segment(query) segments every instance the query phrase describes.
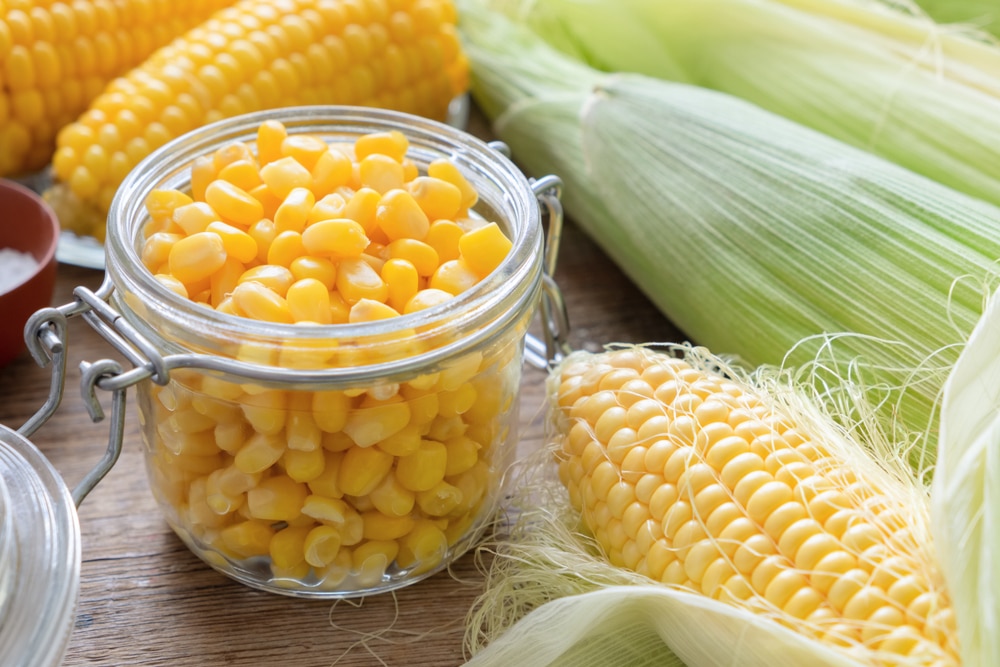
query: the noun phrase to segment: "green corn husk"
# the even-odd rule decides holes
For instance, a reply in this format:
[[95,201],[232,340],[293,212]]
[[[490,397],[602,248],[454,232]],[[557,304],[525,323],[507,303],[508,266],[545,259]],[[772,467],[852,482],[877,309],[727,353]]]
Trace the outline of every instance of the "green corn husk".
[[628,71],[709,88],[735,95],[773,112],[874,153],[963,192],[1000,205],[1000,49],[953,28],[941,26],[916,13],[899,11],[903,3],[884,0],[490,0],[490,4],[522,19],[553,46],[603,71]]
[[1000,37],[1000,4],[995,0],[916,0],[916,5],[934,20],[943,24],[956,24],[978,30],[984,31],[996,37]]
[[[1000,253],[1000,209],[956,192],[888,162],[727,95],[636,75],[604,75],[556,53],[530,32],[467,0],[459,3],[466,48],[473,66],[473,94],[514,156],[533,175],[555,173],[565,181],[564,203],[569,214],[690,339],[723,355],[736,355],[748,364],[805,364],[821,383],[827,365],[833,377],[849,376],[859,358],[854,386],[863,385],[887,421],[900,429],[897,442],[910,438],[912,465],[922,472],[932,463],[935,443],[934,408],[946,374],[978,317]],[[851,400],[831,390],[830,400]]]

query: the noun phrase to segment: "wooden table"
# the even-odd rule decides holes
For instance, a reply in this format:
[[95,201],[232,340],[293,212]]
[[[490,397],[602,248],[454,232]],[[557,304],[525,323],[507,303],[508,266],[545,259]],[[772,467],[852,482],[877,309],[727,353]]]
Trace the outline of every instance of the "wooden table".
[[[165,524],[147,486],[134,405],[129,405],[124,452],[115,467],[80,507],[83,547],[81,598],[65,665],[202,667],[218,665],[304,667],[331,665],[451,666],[464,663],[463,637],[465,617],[481,589],[482,578],[473,552],[466,555],[452,569],[392,594],[339,602],[302,600],[255,591],[223,576],[192,555]],[[572,329],[571,342],[575,348],[597,349],[606,342],[678,341],[679,334],[571,222],[566,227],[556,278],[566,297]],[[59,411],[32,438],[72,487],[100,457],[107,443],[107,425],[92,423],[79,396],[79,361],[115,357],[111,348],[78,317],[70,322],[67,390]],[[0,422],[16,429],[41,406],[48,392],[49,374],[25,355],[0,371]],[[543,397],[543,372],[526,368],[521,399],[521,452],[540,446],[543,439],[539,410]],[[104,273],[61,264],[54,304],[68,303],[75,285],[98,288]]]

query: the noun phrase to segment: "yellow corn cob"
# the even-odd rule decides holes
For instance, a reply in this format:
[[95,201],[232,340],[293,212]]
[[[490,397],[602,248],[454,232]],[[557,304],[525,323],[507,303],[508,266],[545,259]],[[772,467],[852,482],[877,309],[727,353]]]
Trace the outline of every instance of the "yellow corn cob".
[[953,610],[930,551],[926,498],[881,468],[859,447],[843,447],[847,440],[817,429],[808,419],[792,424],[757,389],[663,353],[641,348],[571,356],[553,377],[560,438],[559,475],[587,526],[611,562],[659,581],[761,613],[787,626],[842,649],[866,665],[918,664],[939,667],[958,664]]
[[209,17],[212,12],[232,4],[234,0],[81,0],[0,0],[0,176],[35,171],[45,166],[51,159],[58,130],[71,122],[98,96],[110,80],[142,62],[155,50]]
[[47,193],[65,228],[103,238],[105,216],[118,185],[130,169],[144,156],[167,141],[211,121],[261,109],[306,104],[349,104],[390,108],[444,120],[450,101],[467,88],[467,64],[457,39],[455,9],[450,0],[242,0],[155,53],[146,63],[112,82],[78,121],[61,130],[53,165],[58,184]]

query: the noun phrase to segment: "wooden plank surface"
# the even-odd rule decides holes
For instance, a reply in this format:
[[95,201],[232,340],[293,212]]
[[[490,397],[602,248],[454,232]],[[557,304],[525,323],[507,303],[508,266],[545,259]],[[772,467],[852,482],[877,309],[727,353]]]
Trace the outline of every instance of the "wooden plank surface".
[[[212,665],[306,667],[329,665],[369,665],[446,666],[463,664],[464,620],[482,585],[474,551],[461,558],[451,570],[390,594],[349,601],[309,601],[259,592],[222,576],[194,557],[164,523],[147,485],[134,405],[129,404],[124,452],[118,464],[80,507],[83,547],[81,598],[65,666],[117,667],[130,665],[183,667]],[[608,342],[677,341],[680,335],[571,221],[566,228],[556,277],[567,300],[574,347],[595,349]],[[101,456],[107,441],[106,423],[92,424],[79,395],[79,361],[116,357],[110,347],[78,317],[71,322],[66,395],[58,412],[32,438],[72,487]],[[45,401],[50,376],[25,355],[0,371],[0,422],[16,429]],[[543,401],[544,373],[528,367],[522,379],[520,452],[527,452],[543,443],[539,414]],[[98,288],[103,273],[61,264],[54,304],[67,303],[76,285]]]

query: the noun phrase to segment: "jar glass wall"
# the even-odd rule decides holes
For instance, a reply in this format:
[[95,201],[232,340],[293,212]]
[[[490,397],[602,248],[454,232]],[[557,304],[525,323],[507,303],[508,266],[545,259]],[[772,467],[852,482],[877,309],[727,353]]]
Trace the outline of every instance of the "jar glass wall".
[[[529,183],[511,162],[479,140],[449,126],[394,112],[338,107],[308,107],[258,113],[216,123],[165,146],[139,165],[124,182],[110,210],[106,268],[115,288],[110,301],[165,361],[153,380],[139,384],[139,407],[149,480],[169,524],[196,554],[223,573],[255,587],[293,595],[338,597],[370,594],[411,583],[443,568],[468,549],[495,513],[502,478],[517,436],[517,400],[524,338],[540,294],[543,252],[538,205]],[[474,286],[442,304],[414,313],[362,324],[291,325],[262,322],[216,312],[173,293],[154,278],[141,262],[146,195],[156,188],[187,189],[191,161],[235,140],[252,142],[262,121],[278,119],[290,134],[306,133],[333,143],[350,142],[364,134],[398,129],[409,139],[408,156],[422,173],[437,158],[451,159],[478,192],[474,214],[497,223],[513,244],[500,266]]]

